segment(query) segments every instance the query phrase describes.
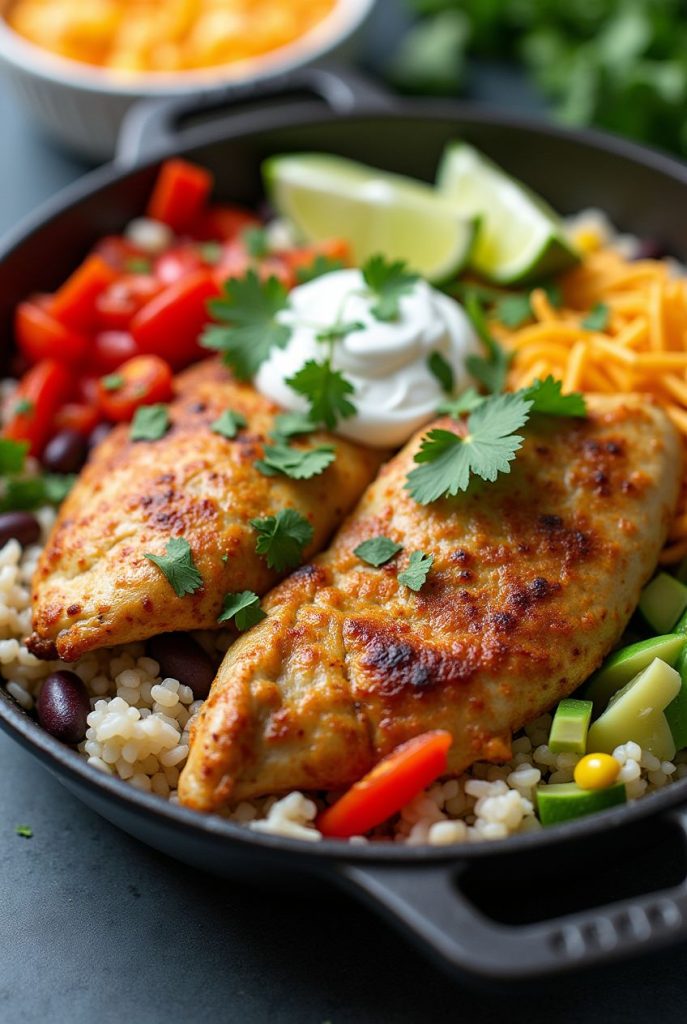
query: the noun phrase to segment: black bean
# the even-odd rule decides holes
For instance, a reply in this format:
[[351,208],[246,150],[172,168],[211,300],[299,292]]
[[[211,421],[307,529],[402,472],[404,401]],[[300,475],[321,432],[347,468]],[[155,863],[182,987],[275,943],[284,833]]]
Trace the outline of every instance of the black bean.
[[112,426],[107,423],[101,423],[95,427],[89,436],[88,441],[88,447],[91,450],[98,446],[111,432]]
[[15,511],[0,515],[0,547],[12,539],[16,539],[24,547],[38,541],[42,532],[38,521],[34,515],[28,512],[20,511]]
[[78,472],[84,464],[88,451],[88,443],[85,437],[75,430],[66,429],[54,435],[44,449],[41,461],[46,470],[51,472],[65,474]]
[[196,699],[204,699],[208,694],[216,673],[212,660],[199,644],[186,632],[172,632],[150,638],[146,643],[146,650],[149,656],[159,663],[161,676],[175,678],[181,683],[190,687]]
[[667,248],[656,239],[641,239],[639,241],[635,259],[641,260],[650,259],[656,260],[664,258],[669,255]]
[[70,671],[58,671],[47,677],[43,684],[37,701],[36,708],[39,721],[45,730],[61,741],[70,744],[77,744],[85,738],[87,726],[87,717],[91,709],[88,693],[84,684],[76,674]]

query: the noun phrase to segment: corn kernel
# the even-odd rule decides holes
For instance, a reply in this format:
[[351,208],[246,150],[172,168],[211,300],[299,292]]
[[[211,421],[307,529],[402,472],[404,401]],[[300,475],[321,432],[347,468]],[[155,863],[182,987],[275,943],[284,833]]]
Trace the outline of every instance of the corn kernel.
[[585,756],[576,764],[574,771],[574,781],[582,789],[588,790],[608,788],[616,782],[621,770],[621,765],[610,755],[603,753],[592,753]]

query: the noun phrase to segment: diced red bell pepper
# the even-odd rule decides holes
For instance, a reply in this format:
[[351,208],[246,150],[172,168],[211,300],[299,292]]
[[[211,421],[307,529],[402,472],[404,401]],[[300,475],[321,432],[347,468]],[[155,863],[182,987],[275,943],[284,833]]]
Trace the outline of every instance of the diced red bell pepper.
[[96,303],[99,295],[118,278],[118,273],[103,257],[96,253],[89,256],[54,294],[50,303],[50,311],[54,317],[64,324],[82,329],[89,329],[96,321]]
[[145,305],[135,316],[131,325],[131,332],[140,352],[158,355],[167,360],[175,370],[182,368],[195,359],[207,354],[198,344],[199,337],[209,318],[207,310],[208,300],[219,295],[219,288],[213,272],[203,269],[171,285]]
[[20,380],[17,390],[11,400],[13,410],[2,432],[5,437],[20,441],[29,441],[29,454],[39,457],[50,436],[54,419],[59,408],[69,398],[72,388],[74,374],[63,364],[51,359],[45,359],[33,366]]
[[44,296],[36,296],[19,304],[15,314],[15,336],[19,350],[30,365],[47,358],[74,365],[81,363],[87,355],[90,343],[89,338],[83,333],[58,321],[48,309],[49,298]]
[[105,377],[98,382],[98,406],[104,416],[114,422],[129,421],[139,406],[168,401],[173,395],[173,377],[171,368],[166,361],[154,355],[142,355],[133,358],[121,366],[116,372],[114,381]]
[[226,241],[230,242],[238,239],[246,228],[261,226],[261,221],[255,214],[238,206],[232,205],[214,205],[203,211],[189,228],[188,233],[195,239],[199,241]]
[[213,186],[213,176],[205,169],[180,159],[173,159],[165,162],[162,166],[147,208],[147,215],[166,224],[178,233],[184,231],[197,219],[206,203]]

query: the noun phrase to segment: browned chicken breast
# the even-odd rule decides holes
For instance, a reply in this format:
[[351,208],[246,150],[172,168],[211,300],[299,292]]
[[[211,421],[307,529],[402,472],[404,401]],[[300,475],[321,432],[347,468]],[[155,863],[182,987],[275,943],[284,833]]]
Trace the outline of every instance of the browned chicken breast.
[[[323,473],[308,480],[293,480],[283,475],[265,476],[255,467],[279,409],[248,385],[237,383],[217,360],[208,360],[179,375],[176,382],[177,399],[169,406],[171,429],[157,441],[131,441],[128,424],[117,427],[95,452],[65,503],[38,565],[33,587],[33,633],[27,644],[36,655],[70,661],[95,648],[143,639],[166,631],[216,627],[225,593],[246,590],[265,593],[281,576],[256,553],[256,534],[249,520],[293,507],[308,519],[315,531],[303,557],[308,557],[320,550],[375,474],[382,457],[379,453],[328,435],[310,435],[304,447],[326,441],[336,444],[336,459]],[[145,555],[164,555],[170,538],[185,538],[204,583],[193,593],[178,597],[167,578]],[[231,441],[209,427],[227,409],[243,414],[248,424]]]
[[[590,397],[588,420],[533,421],[510,474],[455,498],[420,507],[403,488],[421,433],[382,470],[327,552],[280,584],[263,603],[269,617],[238,640],[228,652],[197,723],[190,754],[178,788],[182,804],[201,810],[217,810],[228,802],[291,789],[338,789],[355,781],[398,744],[428,729],[445,728],[453,734],[449,768],[457,774],[479,759],[508,759],[511,733],[571,692],[593,671],[620,636],[657,561],[676,502],[681,470],[681,444],[667,416],[645,396]],[[352,553],[360,542],[382,534],[404,545],[404,551],[382,568],[369,567]],[[434,566],[418,594],[397,580],[413,550],[434,555]],[[449,419],[438,424],[449,431],[460,429]]]

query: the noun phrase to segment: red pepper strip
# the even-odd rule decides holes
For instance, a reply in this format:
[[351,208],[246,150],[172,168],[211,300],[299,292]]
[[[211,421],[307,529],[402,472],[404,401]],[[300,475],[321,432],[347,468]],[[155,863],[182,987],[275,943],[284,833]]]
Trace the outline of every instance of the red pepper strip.
[[366,833],[396,813],[431,783],[446,773],[448,751],[452,743],[452,735],[443,729],[425,733],[402,744],[384,758],[366,775],[352,786],[338,801],[321,813],[315,825],[327,837],[345,838]]

